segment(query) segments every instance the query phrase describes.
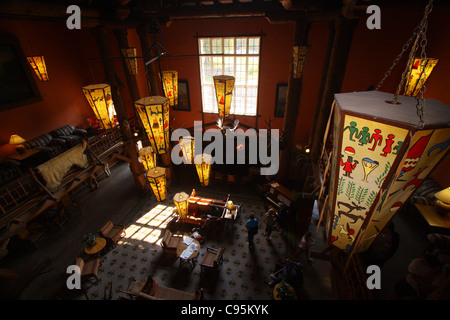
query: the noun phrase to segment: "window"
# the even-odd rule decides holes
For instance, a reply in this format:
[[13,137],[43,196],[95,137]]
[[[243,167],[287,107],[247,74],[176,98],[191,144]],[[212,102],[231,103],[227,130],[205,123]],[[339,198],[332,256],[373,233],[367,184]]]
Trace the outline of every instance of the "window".
[[218,109],[213,80],[213,76],[218,75],[229,75],[235,77],[235,82],[230,112],[230,114],[256,116],[259,70],[260,48],[260,37],[209,37],[207,38],[199,38],[200,70],[203,108],[203,112],[218,113]]

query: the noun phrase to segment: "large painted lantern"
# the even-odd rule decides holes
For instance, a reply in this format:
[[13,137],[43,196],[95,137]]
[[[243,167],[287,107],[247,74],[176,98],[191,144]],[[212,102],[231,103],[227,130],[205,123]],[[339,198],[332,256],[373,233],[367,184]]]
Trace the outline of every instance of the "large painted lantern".
[[147,171],[155,167],[156,167],[157,162],[156,161],[156,155],[153,151],[152,147],[144,147],[139,150],[139,155],[145,171]]
[[177,211],[181,219],[185,219],[187,217],[188,211],[189,200],[189,196],[187,193],[183,192],[178,192],[180,193],[176,193],[173,199],[177,209]]
[[149,96],[141,99],[135,102],[135,107],[145,129],[154,152],[158,154],[163,154],[169,151],[169,99],[161,96]]
[[166,169],[162,167],[157,166],[147,171],[147,175],[146,175],[157,201],[164,201],[166,198],[166,175],[165,173]]
[[351,254],[366,251],[380,232],[407,200],[431,171],[448,152],[450,140],[450,108],[437,100],[425,99],[424,126],[419,125],[419,118],[416,112],[417,98],[406,96],[398,96],[398,104],[392,104],[392,94],[375,91],[335,94],[334,109],[333,144],[330,183],[328,197],[329,219],[327,225],[329,240],[333,245]]
[[217,76],[213,76],[215,90],[217,99],[219,114],[219,118],[226,118],[229,116],[232,98],[232,92],[234,87],[235,79],[233,76],[219,75]]
[[100,121],[101,125],[105,130],[113,128],[115,126],[115,122],[114,115],[115,111],[111,94],[111,89],[110,85],[106,84],[95,84],[81,88],[89,104],[93,110],[97,119]]
[[169,70],[171,71],[163,71],[162,74],[162,79],[163,87],[165,94],[166,97],[169,98],[170,102],[170,106],[173,106],[178,105],[178,72],[173,70]]
[[194,161],[198,176],[199,176],[199,180],[202,186],[208,186],[209,182],[211,168],[211,164],[212,158],[209,154],[200,154],[196,156],[195,155]]
[[193,163],[194,156],[195,154],[195,142],[194,137],[190,136],[183,136],[179,143],[183,154],[183,156],[187,164],[189,164]]

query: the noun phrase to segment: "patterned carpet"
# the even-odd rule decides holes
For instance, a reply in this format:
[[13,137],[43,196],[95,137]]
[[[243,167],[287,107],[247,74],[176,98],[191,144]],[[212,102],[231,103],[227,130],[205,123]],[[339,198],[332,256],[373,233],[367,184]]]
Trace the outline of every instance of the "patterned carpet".
[[[206,241],[202,244],[197,261],[200,262],[207,246],[217,248],[225,248],[223,264],[217,276],[200,276],[200,267],[197,262],[194,268],[187,264],[180,265],[177,257],[163,256],[160,242],[166,228],[187,235],[194,226],[177,222],[173,215],[174,204],[172,200],[176,191],[168,193],[165,202],[156,202],[150,197],[137,204],[124,219],[123,223],[126,227],[126,237],[121,239],[117,246],[102,256],[98,274],[100,281],[87,289],[86,298],[93,300],[114,299],[128,296],[120,290],[126,291],[133,276],[138,281],[145,281],[149,274],[162,285],[193,293],[198,288],[203,288],[206,300],[267,300],[272,298],[272,289],[266,281],[277,262],[287,257],[288,244],[298,243],[294,236],[284,236],[285,232],[273,231],[271,241],[267,241],[263,235],[265,225],[262,219],[264,212],[263,201],[232,197],[233,201],[242,205],[241,214],[234,225],[225,225],[212,224],[201,231]],[[259,219],[259,231],[255,238],[255,247],[251,250],[247,245],[247,235],[243,228],[251,212]],[[198,192],[199,196],[222,199],[222,195]]]

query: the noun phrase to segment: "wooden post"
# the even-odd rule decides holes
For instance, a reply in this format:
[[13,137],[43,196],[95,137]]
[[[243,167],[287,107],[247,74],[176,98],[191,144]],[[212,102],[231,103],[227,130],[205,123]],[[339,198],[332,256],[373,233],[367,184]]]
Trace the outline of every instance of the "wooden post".
[[[281,144],[279,169],[277,179],[281,182],[288,180],[293,148],[297,118],[299,112],[300,106],[299,107],[302,85],[302,81],[301,77],[294,77],[293,66],[293,60],[291,66],[291,70],[288,85],[287,98],[283,126],[283,136],[284,140],[282,144]],[[294,42],[293,46],[306,46],[307,44],[310,26],[310,22],[302,20],[296,22],[295,27]]]
[[133,135],[129,126],[126,108],[117,79],[114,62],[111,58],[112,56],[108,40],[108,36],[106,28],[101,26],[92,29],[94,35],[96,39],[103,65],[106,77],[106,81],[111,87],[111,93],[120,126],[121,132],[127,143],[127,154],[131,161],[130,164],[130,169],[133,175],[138,191],[144,193],[145,189],[145,178],[141,175],[140,168],[140,164],[138,158],[138,152],[136,143],[133,140]]
[[345,73],[347,60],[351,45],[354,30],[357,25],[358,20],[350,20],[340,17],[334,21],[329,40],[328,54],[324,66],[324,73],[321,86],[322,90],[316,110],[314,131],[312,135],[312,142],[311,155],[313,160],[317,160],[321,153],[321,145],[334,98],[334,93],[340,93]]

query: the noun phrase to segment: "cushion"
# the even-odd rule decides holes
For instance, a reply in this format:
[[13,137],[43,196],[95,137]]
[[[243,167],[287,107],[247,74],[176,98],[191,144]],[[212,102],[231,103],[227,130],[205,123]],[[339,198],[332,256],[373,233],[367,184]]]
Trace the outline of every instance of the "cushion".
[[83,137],[85,137],[87,134],[87,130],[83,129],[75,129],[72,133],[73,135],[77,135]]
[[75,127],[74,126],[69,124],[56,129],[50,132],[50,134],[54,137],[59,137],[64,136],[71,135],[75,129]]
[[27,148],[31,149],[35,148],[44,147],[46,146],[52,141],[53,137],[53,136],[49,134],[46,134],[39,136],[30,140],[26,141],[23,145]]

